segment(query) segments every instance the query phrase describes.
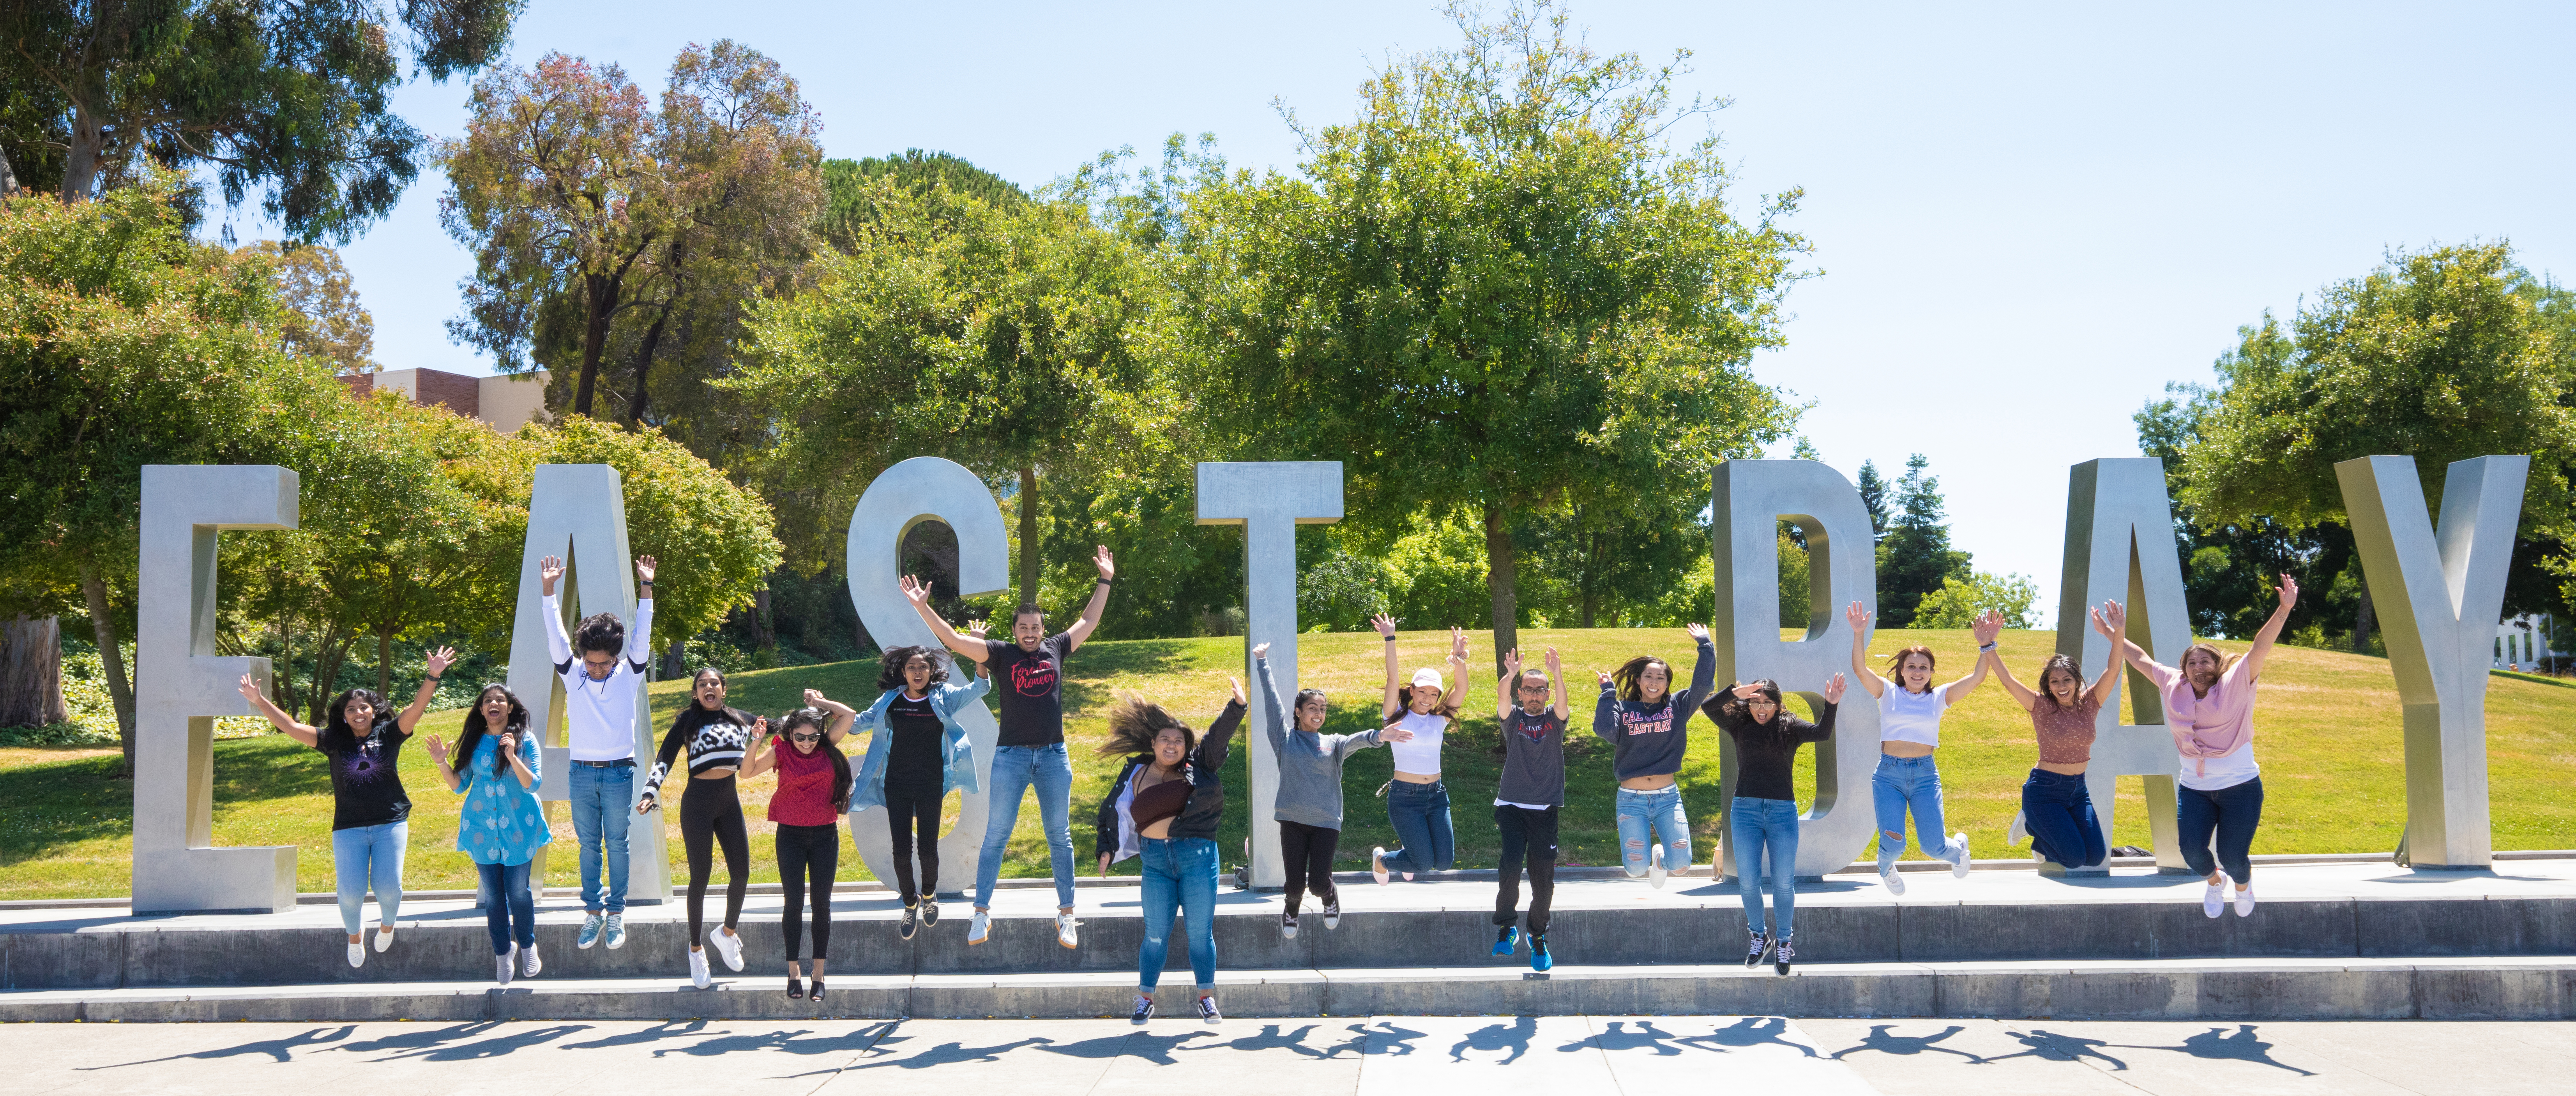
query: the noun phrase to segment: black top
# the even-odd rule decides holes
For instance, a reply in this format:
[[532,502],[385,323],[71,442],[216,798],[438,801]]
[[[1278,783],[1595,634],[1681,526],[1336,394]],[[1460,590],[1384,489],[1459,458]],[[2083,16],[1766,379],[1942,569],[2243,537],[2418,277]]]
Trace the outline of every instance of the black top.
[[677,716],[658,749],[657,759],[645,779],[646,791],[657,796],[661,785],[685,746],[687,769],[692,778],[715,768],[740,768],[759,717],[732,707],[711,711],[693,701]]
[[884,779],[888,787],[922,787],[938,789],[943,787],[943,743],[945,727],[926,694],[922,699],[912,700],[899,693],[884,712],[886,724],[893,736]]
[[363,738],[358,739],[354,749],[332,749],[327,733],[316,744],[328,757],[334,799],[334,831],[406,821],[411,804],[398,773],[398,756],[407,737],[392,716],[377,721]]
[[1065,652],[1074,645],[1068,633],[1059,633],[1042,640],[1035,652],[1022,649],[1017,643],[987,640],[987,663],[994,677],[993,693],[998,699],[999,746],[1045,746],[1064,742],[1060,687]]
[[1724,732],[1735,740],[1737,756],[1736,797],[1791,801],[1796,798],[1791,777],[1795,756],[1801,744],[1826,742],[1832,734],[1837,705],[1824,705],[1816,723],[1789,714],[1784,708],[1776,712],[1769,724],[1758,723],[1739,710],[1730,710],[1731,687],[1710,697],[1701,710]]
[[[1169,829],[1166,839],[1215,838],[1225,809],[1222,776],[1230,740],[1244,719],[1246,708],[1241,702],[1232,701],[1202,736],[1195,750],[1183,760],[1183,769],[1192,793]],[[1140,754],[1128,759],[1096,811],[1096,854],[1116,856],[1119,836],[1117,805],[1121,792],[1131,783],[1138,769],[1152,762],[1152,754]],[[1145,819],[1138,818],[1140,830]]]

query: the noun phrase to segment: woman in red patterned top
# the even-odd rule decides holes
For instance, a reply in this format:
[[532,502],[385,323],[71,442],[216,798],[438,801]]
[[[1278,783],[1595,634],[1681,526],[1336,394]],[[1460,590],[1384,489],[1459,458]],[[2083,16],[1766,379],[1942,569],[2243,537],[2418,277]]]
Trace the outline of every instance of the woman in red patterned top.
[[831,925],[830,894],[835,880],[840,843],[839,818],[847,811],[854,779],[850,763],[837,747],[854,722],[856,711],[809,688],[803,693],[807,705],[781,718],[783,742],[754,756],[742,771],[745,778],[776,768],[779,784],[768,805],[767,818],[776,825],[776,850],[783,890],[782,934],[788,971],[787,996],[792,999],[810,997],[801,979],[800,961],[805,897],[811,876],[813,975],[810,999],[820,1005],[824,998],[824,976]]

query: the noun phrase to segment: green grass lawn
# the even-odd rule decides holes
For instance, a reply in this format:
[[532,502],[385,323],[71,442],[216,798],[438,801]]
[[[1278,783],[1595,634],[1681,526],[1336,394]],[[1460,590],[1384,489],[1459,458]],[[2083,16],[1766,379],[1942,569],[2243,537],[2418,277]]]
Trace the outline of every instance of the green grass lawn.
[[[2257,711],[2257,742],[2268,798],[2255,852],[2386,852],[2396,845],[2405,814],[2400,712],[2387,662],[2375,658],[2283,646],[2271,658]],[[130,892],[130,785],[117,777],[114,750],[0,748],[0,899],[121,895]],[[1067,661],[1066,708],[1076,771],[1074,826],[1078,854],[1089,862],[1092,812],[1119,763],[1091,752],[1106,735],[1102,713],[1117,691],[1135,690],[1204,725],[1220,711],[1243,650],[1239,638],[1094,642]],[[2488,698],[2491,815],[2497,849],[2576,848],[2576,685],[2525,675],[2495,674]],[[330,891],[330,789],[320,755],[275,734],[216,744],[215,835],[220,845],[297,845],[300,890]],[[1592,674],[1638,653],[1661,653],[1687,673],[1692,647],[1680,630],[1525,630],[1524,650],[1557,645],[1576,684],[1561,862],[1599,865],[1617,863],[1609,746],[1588,735]],[[1952,827],[1967,830],[1982,856],[2005,854],[2002,838],[2035,752],[2027,716],[1991,683],[1950,711],[1940,754]],[[1497,764],[1489,682],[1481,683],[1445,757],[1461,866],[1490,866],[1498,848],[1489,814]],[[1381,643],[1372,633],[1301,636],[1304,684],[1331,693],[1333,733],[1374,726],[1382,681]],[[471,887],[471,863],[454,849],[455,803],[416,746],[405,748],[401,770],[415,802],[406,886],[423,889]],[[733,703],[775,717],[811,686],[856,706],[873,700],[876,663],[861,661],[733,674]],[[1348,762],[1343,867],[1360,867],[1370,845],[1396,843],[1373,791],[1389,777],[1389,753],[1370,749]],[[1717,734],[1695,719],[1682,786],[1703,862],[1717,833]],[[1969,667],[1974,643],[1965,631],[1883,631],[1872,648],[1881,654],[1920,641],[1938,652],[1945,679]],[[765,809],[772,778],[744,782],[756,882],[777,880]],[[1046,854],[1034,807],[1022,810],[1004,875],[1046,876]],[[2148,844],[2139,778],[2123,778],[2114,844]],[[2010,632],[2001,640],[2007,659],[2026,679],[2052,648],[2051,632]],[[1407,632],[1400,643],[1406,669],[1438,662],[1444,637]],[[1241,795],[1230,798],[1222,842],[1231,866],[1248,831]],[[686,701],[683,681],[652,686],[657,726]],[[579,883],[571,856],[551,856],[546,875],[551,886]],[[667,810],[654,816],[667,830],[676,879],[684,879],[676,821]],[[463,712],[433,712],[421,728],[453,737]],[[1246,787],[1241,751],[1228,763],[1228,788]],[[1802,752],[1801,787],[1813,789],[1813,750]],[[555,805],[556,832],[568,854],[569,824]],[[1476,635],[1475,666],[1490,662],[1485,636]],[[844,857],[844,877],[864,877],[858,859]]]

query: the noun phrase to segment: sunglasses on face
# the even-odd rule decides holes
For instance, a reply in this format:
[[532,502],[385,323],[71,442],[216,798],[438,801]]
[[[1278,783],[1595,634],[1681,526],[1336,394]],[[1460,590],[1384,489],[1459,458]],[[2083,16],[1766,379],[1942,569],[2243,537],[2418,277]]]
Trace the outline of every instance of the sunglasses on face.
[[796,733],[789,736],[792,741],[800,743],[808,743],[820,741],[824,736],[818,733]]

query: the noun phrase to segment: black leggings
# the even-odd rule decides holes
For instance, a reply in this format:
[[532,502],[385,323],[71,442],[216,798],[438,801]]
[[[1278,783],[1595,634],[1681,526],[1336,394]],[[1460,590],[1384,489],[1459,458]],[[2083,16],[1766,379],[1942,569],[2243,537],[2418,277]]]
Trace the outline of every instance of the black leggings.
[[1516,922],[1521,873],[1525,862],[1532,892],[1528,920],[1530,934],[1544,937],[1550,921],[1554,872],[1558,848],[1559,808],[1536,811],[1506,804],[1493,808],[1501,841],[1494,926],[1508,926]]
[[1341,830],[1283,820],[1279,820],[1282,857],[1286,867],[1285,892],[1285,910],[1288,916],[1297,916],[1303,895],[1310,889],[1329,909],[1338,902],[1338,894],[1332,879],[1332,869]]
[[703,945],[703,904],[711,869],[711,839],[721,842],[729,874],[723,926],[736,928],[748,885],[748,847],[746,825],[737,794],[735,778],[731,775],[715,779],[688,779],[681,806],[682,833],[691,872],[687,900],[690,945],[694,948]]
[[831,927],[831,894],[837,871],[839,824],[803,826],[780,823],[776,830],[776,851],[784,900],[782,924],[786,962],[799,962],[804,906],[810,872],[812,914],[812,958],[818,963],[826,960]]
[[[937,782],[916,787],[889,783],[884,793],[889,817],[891,852],[903,904],[913,906],[924,893],[936,896],[939,868],[938,841],[945,787]],[[914,868],[915,855],[920,865],[917,889]],[[915,854],[906,855],[908,845]]]

